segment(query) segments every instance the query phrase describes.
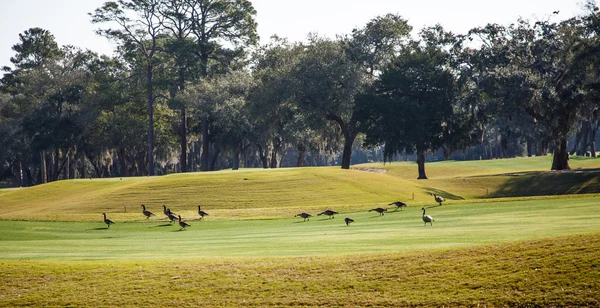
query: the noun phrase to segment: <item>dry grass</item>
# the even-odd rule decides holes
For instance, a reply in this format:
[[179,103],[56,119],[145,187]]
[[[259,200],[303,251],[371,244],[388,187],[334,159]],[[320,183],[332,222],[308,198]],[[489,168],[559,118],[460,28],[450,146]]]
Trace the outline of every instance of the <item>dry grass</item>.
[[62,262],[48,261],[0,261],[0,284],[4,287],[0,297],[0,306],[126,306],[161,307],[165,306],[248,307],[272,306],[279,307],[347,307],[466,306],[555,307],[600,306],[600,234],[589,234],[455,249],[378,254],[365,254],[330,257],[205,259],[190,259],[175,261]]

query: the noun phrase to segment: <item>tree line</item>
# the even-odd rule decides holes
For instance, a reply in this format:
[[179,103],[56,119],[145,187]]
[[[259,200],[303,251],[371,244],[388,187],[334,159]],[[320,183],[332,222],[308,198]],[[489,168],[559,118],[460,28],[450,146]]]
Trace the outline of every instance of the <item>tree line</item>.
[[598,109],[600,54],[600,13],[594,0],[586,1],[581,15],[557,22],[559,11],[535,22],[520,19],[509,25],[490,24],[470,30],[467,34],[455,34],[438,25],[421,29],[415,37],[408,21],[398,14],[379,15],[351,32],[331,39],[309,33],[305,42],[292,42],[274,35],[266,45],[258,46],[256,11],[248,0],[121,0],[106,3],[89,14],[92,22],[99,26],[97,33],[118,43],[113,57],[72,46],[58,46],[53,35],[46,29],[32,28],[22,32],[13,48],[15,53],[0,82],[0,180],[11,186],[27,186],[70,178],[137,176],[246,167],[277,168],[281,166],[338,165],[347,170],[352,163],[415,157],[421,179],[426,179],[425,162],[435,154],[444,159],[482,159],[553,154],[552,170],[569,169],[569,153],[583,155],[589,150],[596,157],[594,141],[598,130]]

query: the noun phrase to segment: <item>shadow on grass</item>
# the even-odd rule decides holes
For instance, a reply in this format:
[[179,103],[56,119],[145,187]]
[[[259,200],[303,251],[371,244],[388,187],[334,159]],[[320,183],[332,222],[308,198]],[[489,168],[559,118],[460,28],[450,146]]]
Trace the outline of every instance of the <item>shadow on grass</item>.
[[310,220],[306,220],[308,221],[296,221],[293,223],[297,223],[295,224],[300,223],[310,222]]
[[[434,194],[442,197],[447,200],[466,200],[462,197],[445,191],[433,188],[429,188],[425,191],[429,194]],[[431,201],[437,203],[434,199],[432,195],[431,197]]]
[[153,226],[147,227],[150,228],[165,227],[170,226],[174,226],[173,224],[167,223],[165,224]]
[[91,230],[108,230],[111,228],[105,227],[97,227],[99,228],[88,229]]
[[600,169],[578,169],[580,170],[562,171],[530,172],[509,173],[507,174],[495,175],[509,178],[495,191],[488,196],[492,198],[502,197],[525,196],[553,195],[597,193],[600,192]]

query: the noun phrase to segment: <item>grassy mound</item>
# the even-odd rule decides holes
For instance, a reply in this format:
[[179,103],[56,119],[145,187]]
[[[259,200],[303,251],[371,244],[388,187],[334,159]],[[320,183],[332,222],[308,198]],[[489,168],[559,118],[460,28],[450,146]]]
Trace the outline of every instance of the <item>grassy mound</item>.
[[0,189],[0,219],[71,221],[96,221],[101,212],[120,214],[120,219],[132,221],[139,219],[142,203],[159,215],[163,205],[189,216],[193,214],[198,204],[216,214],[212,219],[279,218],[292,216],[302,211],[319,211],[333,207],[340,211],[350,212],[383,205],[399,199],[417,205],[434,205],[431,193],[440,194],[450,201],[498,197],[532,196],[600,192],[600,172],[591,168],[600,168],[600,160],[593,158],[575,158],[570,161],[573,167],[586,169],[567,172],[547,172],[551,157],[536,157],[498,160],[458,162],[452,161],[428,163],[426,167],[430,180],[416,180],[416,165],[412,163],[370,164],[355,166],[362,169],[385,169],[388,173],[368,172],[357,170],[342,170],[336,167],[324,168],[289,168],[274,170],[252,169],[203,173],[174,174],[170,176],[60,181],[28,188],[12,189]]

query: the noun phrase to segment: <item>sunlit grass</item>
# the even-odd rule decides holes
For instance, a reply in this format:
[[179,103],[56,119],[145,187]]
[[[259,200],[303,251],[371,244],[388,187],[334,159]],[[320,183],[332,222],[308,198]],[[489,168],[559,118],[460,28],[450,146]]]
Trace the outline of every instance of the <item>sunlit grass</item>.
[[[600,183],[599,177],[600,159],[572,158],[573,172],[547,172],[552,158],[540,157],[474,162],[440,162],[427,164],[428,180],[417,180],[415,163],[371,164],[354,167],[386,169],[387,174],[335,168],[292,168],[276,170],[251,169],[150,177],[61,181],[29,188],[0,189],[0,306],[109,306],[154,307],[175,306],[238,307],[242,306],[305,307],[507,306],[511,307],[600,306]],[[164,203],[192,225],[182,232],[177,224],[170,224],[161,212]],[[424,206],[435,221],[432,226],[423,226],[420,209]],[[146,221],[140,211],[142,202],[158,215]],[[410,207],[395,212],[389,201],[404,200]],[[328,208],[341,212],[332,219],[315,214]],[[436,206],[430,193],[440,194],[449,200],[442,206]],[[368,210],[376,205],[390,208],[383,217]],[[211,215],[200,222],[196,211],[198,203]],[[102,211],[117,223],[108,228],[102,221]],[[315,215],[308,221],[292,217],[302,211]],[[356,222],[346,227],[343,217],[352,217]]]
[[0,260],[0,306],[125,306],[150,307],[179,306],[218,307],[288,307],[292,306],[315,307],[405,307],[409,306],[436,307],[490,306],[499,307],[598,307],[600,300],[600,232],[586,235],[576,235],[506,243],[474,246],[458,249],[439,249],[386,253],[334,256],[279,258],[219,258],[184,260],[125,260],[113,262],[71,262],[46,260],[34,261]]
[[[591,232],[600,232],[600,212],[596,211],[600,197],[588,197],[457,204],[427,207],[427,214],[434,217],[433,227],[425,227],[421,217],[422,213],[419,206],[410,206],[403,210],[394,211],[391,207],[383,217],[374,212],[342,212],[332,219],[312,213],[314,217],[305,222],[300,218],[295,218],[239,221],[231,220],[213,220],[209,217],[202,221],[188,219],[191,226],[181,232],[178,223],[171,224],[160,216],[149,221],[123,222],[118,214],[111,218],[117,222],[108,229],[99,216],[96,222],[64,222],[0,221],[0,249],[4,259],[110,260],[241,257],[278,257],[359,254],[468,246]],[[351,217],[356,221],[348,227],[343,221],[344,217]]]

